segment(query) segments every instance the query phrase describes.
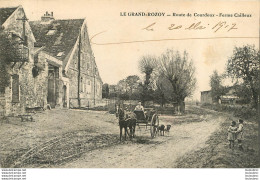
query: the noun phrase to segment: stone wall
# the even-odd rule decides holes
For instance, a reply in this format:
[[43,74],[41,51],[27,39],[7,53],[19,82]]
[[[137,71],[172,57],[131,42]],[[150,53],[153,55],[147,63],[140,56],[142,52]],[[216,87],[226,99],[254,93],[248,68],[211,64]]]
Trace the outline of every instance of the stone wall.
[[[39,75],[33,78],[32,70],[35,65],[34,60],[34,44],[35,40],[30,28],[29,24],[26,22],[25,34],[28,38],[27,46],[29,50],[29,55],[27,61],[23,62],[17,62],[16,64],[12,63],[13,66],[10,66],[9,72],[11,76],[10,85],[5,88],[4,100],[5,102],[5,115],[15,115],[24,114],[26,108],[42,107],[46,107],[47,101],[46,103],[47,97],[47,83],[46,79],[48,74],[47,63],[43,58],[38,58],[41,59],[39,63],[42,65],[42,69],[39,71]],[[16,34],[22,37],[23,31],[23,22],[16,19],[24,17],[24,10],[20,7],[11,17],[5,25],[5,30]],[[19,101],[13,103],[12,96],[12,75],[19,75]]]
[[40,69],[38,76],[34,77],[33,78],[32,70],[34,66],[33,62],[30,61],[25,63],[20,68],[18,67],[22,64],[21,63],[17,63],[10,71],[10,75],[15,75],[13,74],[19,75],[19,95],[20,99],[19,102],[15,102],[15,104],[12,100],[12,79],[11,77],[11,82],[9,87],[7,87],[5,92],[6,104],[6,114],[17,115],[25,113],[25,108],[30,108],[41,107],[46,108],[47,102],[47,76],[48,74],[47,63],[46,61],[40,62],[43,64],[42,69]]

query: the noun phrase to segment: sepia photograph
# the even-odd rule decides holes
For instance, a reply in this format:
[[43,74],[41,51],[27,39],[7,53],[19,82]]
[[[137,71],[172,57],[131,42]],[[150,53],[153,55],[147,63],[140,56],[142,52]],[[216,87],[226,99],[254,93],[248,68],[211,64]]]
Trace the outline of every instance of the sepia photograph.
[[0,168],[54,168],[220,168],[260,168],[260,146],[259,129],[260,101],[259,0],[244,1],[205,1],[135,0],[131,1],[109,0],[76,0],[0,0]]

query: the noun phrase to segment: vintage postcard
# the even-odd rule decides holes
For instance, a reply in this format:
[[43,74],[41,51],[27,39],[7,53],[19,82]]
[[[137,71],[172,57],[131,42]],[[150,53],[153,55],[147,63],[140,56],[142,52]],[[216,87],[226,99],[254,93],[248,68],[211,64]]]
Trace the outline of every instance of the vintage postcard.
[[91,0],[23,0],[0,0],[0,140],[0,165],[3,175],[6,168],[259,168],[259,114],[260,88],[259,13],[259,0],[242,1],[201,1],[137,0],[128,1],[112,0],[95,1]]

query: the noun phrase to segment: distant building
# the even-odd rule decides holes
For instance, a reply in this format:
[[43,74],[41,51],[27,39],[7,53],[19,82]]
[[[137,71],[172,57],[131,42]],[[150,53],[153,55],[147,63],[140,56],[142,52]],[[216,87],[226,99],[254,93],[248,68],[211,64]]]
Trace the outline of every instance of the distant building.
[[201,102],[202,104],[207,103],[211,104],[213,102],[211,94],[211,91],[209,90],[207,91],[201,91]]
[[[236,102],[239,98],[240,97],[236,96],[235,86],[230,86],[232,87],[227,87],[227,93],[225,93],[225,95],[220,96],[219,102],[217,103],[222,104],[235,104]],[[202,105],[204,103],[211,103],[209,104],[213,103],[213,100],[211,95],[211,91],[210,90],[208,91],[201,91],[201,101]]]
[[[61,99],[64,107],[80,107],[92,106],[102,99],[102,81],[96,64],[94,55],[91,48],[87,28],[86,19],[77,19],[55,20],[52,13],[47,12],[41,17],[41,21],[34,21],[30,22],[31,27],[36,40],[36,46],[43,47],[44,52],[58,60],[62,61],[62,81],[58,83],[60,87],[58,91],[62,92]],[[54,99],[58,99],[55,97],[48,100]],[[52,96],[56,96],[55,92]]]
[[240,98],[234,94],[236,94],[235,87],[236,86],[232,86],[227,88],[227,93],[224,95],[220,96],[220,101],[218,101],[222,104],[236,104],[236,101]]

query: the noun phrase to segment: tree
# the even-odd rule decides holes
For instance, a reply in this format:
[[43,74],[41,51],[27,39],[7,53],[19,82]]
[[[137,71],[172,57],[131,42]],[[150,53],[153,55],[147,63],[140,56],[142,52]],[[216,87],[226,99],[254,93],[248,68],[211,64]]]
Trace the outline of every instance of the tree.
[[117,86],[115,85],[109,85],[109,98],[112,99],[110,98],[114,98],[118,97],[117,94]]
[[224,95],[225,93],[225,87],[221,85],[222,83],[222,76],[218,75],[217,71],[215,70],[211,76],[210,75],[210,80],[211,94],[213,101],[214,102],[218,102],[220,98],[220,96]]
[[169,82],[163,75],[159,75],[156,81],[156,88],[154,92],[154,100],[155,102],[160,104],[162,108],[164,106],[166,102],[170,101],[171,97],[170,95],[172,94],[171,91],[171,86],[169,86]]
[[228,59],[228,61],[226,69],[228,76],[232,77],[232,78],[237,80],[242,79],[244,84],[250,88],[252,94],[253,100],[253,107],[257,108],[259,104],[260,79],[260,54],[259,50],[256,50],[254,45],[246,45],[242,47],[235,47],[233,51],[233,55]]
[[12,40],[12,39],[11,35],[10,35],[2,29],[0,29],[0,89],[3,89],[9,85],[10,81],[10,76],[9,71],[11,62],[18,61],[21,59],[21,55],[19,51],[19,42]]
[[143,87],[143,90],[141,95],[141,99],[143,104],[145,103],[145,101],[151,100],[152,97],[151,94],[152,89],[150,85],[151,81],[151,76],[154,71],[155,71],[156,65],[157,62],[155,57],[153,56],[148,55],[141,57],[141,58],[139,62],[139,70],[142,71],[140,72],[145,74],[145,80],[142,87]]
[[127,84],[125,79],[123,79],[119,81],[116,86],[117,92],[120,94],[126,93],[127,91]]
[[102,85],[102,98],[108,98],[109,96],[109,85],[106,83]]
[[163,53],[159,59],[159,73],[163,75],[165,79],[169,80],[168,81],[171,86],[171,91],[172,103],[177,105],[178,110],[183,113],[185,110],[185,105],[184,101],[186,97],[191,96],[193,92],[195,89],[196,83],[195,72],[195,68],[193,64],[193,61],[188,58],[188,54],[185,50],[182,57],[177,50],[177,52],[176,52],[172,50],[168,50],[164,53]]
[[250,87],[243,83],[241,84],[235,84],[235,92],[236,94],[239,98],[240,99],[236,102],[238,103],[245,104],[249,104],[251,100],[252,94],[251,89],[250,91]]
[[116,92],[118,98],[126,100],[130,99],[134,100],[135,99],[140,99],[140,89],[139,91],[140,78],[136,75],[131,75],[126,78],[119,81],[116,86]]
[[126,81],[126,79],[123,79],[119,81],[116,86],[116,93],[118,98],[122,100],[129,100],[129,90],[128,85]]
[[128,89],[130,99],[132,99],[133,92],[134,94],[137,90],[139,84],[140,78],[136,75],[132,75],[128,76],[125,80],[125,81],[127,85],[127,91]]

